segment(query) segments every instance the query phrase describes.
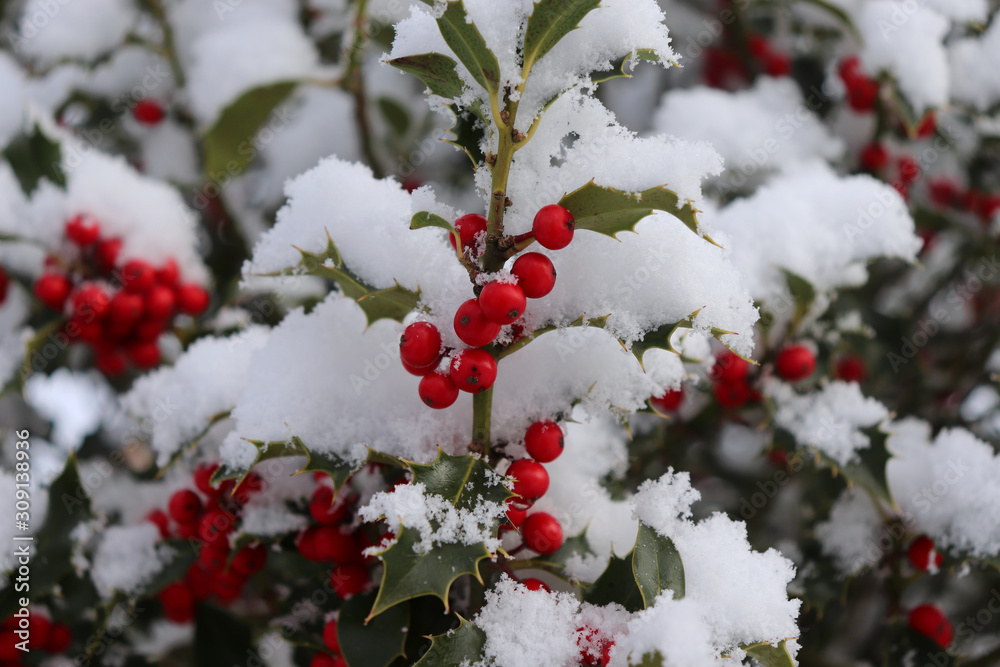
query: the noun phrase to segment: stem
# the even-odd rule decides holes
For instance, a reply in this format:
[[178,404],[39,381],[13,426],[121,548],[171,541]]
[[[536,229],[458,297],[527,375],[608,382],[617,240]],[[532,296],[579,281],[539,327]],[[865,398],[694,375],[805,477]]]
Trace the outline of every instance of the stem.
[[492,387],[484,392],[473,394],[473,418],[472,441],[482,453],[488,456],[491,440],[491,429]]
[[149,0],[148,6],[163,33],[163,40],[161,53],[167,59],[176,84],[178,88],[184,88],[186,79],[177,55],[172,27],[165,13],[161,0]]
[[357,0],[357,11],[354,22],[352,43],[347,53],[343,83],[344,89],[353,95],[355,119],[358,129],[361,151],[376,178],[382,178],[385,174],[376,156],[372,137],[372,132],[367,111],[367,98],[362,71],[362,64],[364,48],[367,37],[366,15],[368,0]]

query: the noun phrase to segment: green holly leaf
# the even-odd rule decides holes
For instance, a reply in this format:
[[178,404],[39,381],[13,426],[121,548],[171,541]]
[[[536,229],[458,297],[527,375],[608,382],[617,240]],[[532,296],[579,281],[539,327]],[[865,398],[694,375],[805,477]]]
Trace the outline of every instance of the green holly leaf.
[[355,300],[365,313],[369,325],[380,319],[386,318],[400,321],[416,307],[420,297],[419,289],[415,292],[396,283],[392,288],[378,289],[366,284],[346,267],[336,246],[328,235],[327,249],[321,254],[298,249],[302,257],[300,267],[305,273],[334,281],[345,295]]
[[174,539],[163,543],[172,550],[174,554],[170,561],[161,569],[143,589],[139,597],[153,597],[170,584],[183,579],[187,571],[197,558],[197,552],[192,547],[192,543],[186,540]]
[[671,539],[663,536],[650,527],[640,522],[636,543],[632,556],[632,571],[646,609],[651,607],[659,594],[665,590],[673,590],[673,599],[682,599],[685,594],[685,579],[683,563],[679,553]]
[[461,0],[449,1],[444,13],[437,21],[442,37],[458,58],[466,67],[474,78],[489,94],[492,99],[496,99],[499,90],[500,70],[496,57],[489,49],[481,34],[468,16]]
[[383,117],[398,138],[406,135],[412,124],[410,115],[406,108],[394,99],[386,96],[377,97],[376,103]]
[[620,558],[612,554],[607,567],[600,577],[589,587],[584,590],[583,597],[584,601],[599,606],[603,606],[613,603],[621,604],[627,611],[636,612],[644,608],[643,598],[632,569],[632,554],[624,558]]
[[886,475],[886,466],[890,457],[888,450],[885,444],[888,436],[877,426],[861,430],[872,440],[869,447],[858,451],[858,459],[843,466],[822,452],[818,452],[820,460],[830,468],[834,476],[842,474],[850,487],[859,486],[870,494],[894,507],[895,503],[889,491]]
[[253,655],[252,634],[249,626],[228,613],[209,604],[198,604],[195,622],[194,655],[194,667],[217,667],[221,665],[239,665],[244,664],[248,656]]
[[[432,595],[440,599],[448,610],[448,592],[453,582],[462,574],[471,574],[481,581],[478,564],[491,555],[484,543],[463,544],[459,543],[440,544],[429,553],[417,553],[414,548],[420,538],[419,532],[402,528],[397,536],[397,541],[378,555],[384,565],[382,580],[378,596],[368,618],[373,618],[400,602],[425,595]],[[469,456],[450,456],[439,448],[437,458],[429,465],[405,462],[412,473],[412,484],[424,484],[426,494],[440,496],[459,510],[473,511],[485,501],[502,504],[512,495],[505,487],[497,483],[498,476],[484,460]],[[487,534],[495,535],[499,528],[501,519],[497,517],[487,528]]]
[[[449,131],[454,138],[443,140],[461,150],[470,158],[474,168],[478,168],[486,159],[481,147],[481,144],[486,123],[479,114],[472,111],[460,109],[455,106],[450,106],[455,118],[455,122]],[[478,111],[478,107],[474,107],[473,111]]]
[[795,325],[802,321],[815,301],[817,294],[815,288],[808,280],[797,274],[786,269],[780,269],[785,277],[786,282],[795,304],[795,311],[792,322]]
[[437,215],[425,211],[416,213],[411,219],[410,229],[413,230],[430,227],[434,227],[444,229],[452,236],[456,249],[461,248],[461,240],[459,232],[448,221]]
[[271,459],[298,456],[306,456],[306,464],[294,474],[317,472],[326,474],[331,478],[335,491],[340,489],[350,476],[364,465],[351,463],[331,453],[311,451],[296,435],[288,441],[269,442],[248,440],[257,450],[257,455],[251,464],[244,468],[234,468],[222,464],[211,479],[213,484],[227,480],[237,480],[236,490],[258,463]]
[[388,64],[416,77],[422,81],[427,86],[431,93],[446,99],[455,99],[462,95],[465,87],[457,72],[457,64],[451,57],[438,53],[428,53],[387,60]]
[[659,56],[651,49],[637,49],[636,51],[614,62],[610,70],[604,71],[596,71],[591,74],[591,81],[596,85],[617,78],[632,78],[632,75],[626,71],[626,67],[630,67],[639,60],[643,60],[656,63],[660,61]]
[[257,152],[251,142],[259,129],[270,117],[275,108],[287,99],[298,84],[294,81],[285,81],[251,89],[224,108],[215,122],[205,134],[202,142],[205,173],[233,177],[243,172]]
[[573,214],[577,230],[591,230],[617,239],[618,234],[624,232],[634,232],[635,225],[641,220],[659,210],[669,213],[679,219],[687,227],[713,245],[718,245],[709,237],[701,233],[697,216],[698,211],[687,201],[681,207],[678,195],[664,186],[654,187],[637,194],[628,193],[612,188],[599,186],[592,181],[565,196],[558,203]]
[[3,156],[9,163],[25,195],[30,196],[38,186],[39,182],[44,178],[56,185],[64,188],[66,184],[66,177],[61,164],[61,147],[59,143],[51,140],[41,129],[37,123],[30,134],[19,136],[11,142],[3,152]]
[[782,640],[777,646],[766,643],[759,643],[746,647],[747,654],[758,662],[764,667],[795,667],[795,663],[792,659],[785,646],[785,640]]
[[657,650],[650,653],[647,653],[642,656],[641,662],[636,665],[636,667],[663,667],[663,655]]
[[650,349],[657,348],[667,350],[681,355],[672,345],[670,341],[674,333],[681,328],[689,328],[693,326],[693,320],[700,310],[686,318],[677,322],[668,322],[655,329],[645,333],[642,340],[632,342],[629,349],[639,362],[640,366],[644,369],[643,360],[644,354]]
[[459,627],[443,635],[433,637],[430,649],[415,663],[414,667],[453,667],[457,665],[475,663],[483,659],[483,651],[486,641],[486,636],[484,632],[472,623],[459,616],[460,623]]
[[527,76],[533,66],[537,62],[566,35],[579,27],[580,21],[591,11],[600,5],[600,0],[539,0],[535,5],[526,27],[522,52],[523,75]]
[[404,645],[410,620],[409,605],[399,605],[372,619],[366,619],[374,601],[375,594],[371,592],[353,596],[344,602],[338,617],[337,633],[342,655],[351,667],[385,667],[401,656],[405,657]]

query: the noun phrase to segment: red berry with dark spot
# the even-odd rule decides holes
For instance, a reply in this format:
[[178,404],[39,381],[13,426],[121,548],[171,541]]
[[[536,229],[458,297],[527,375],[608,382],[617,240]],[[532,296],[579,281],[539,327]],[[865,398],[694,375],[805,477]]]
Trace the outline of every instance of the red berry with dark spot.
[[246,504],[254,496],[261,492],[264,488],[264,480],[255,472],[250,472],[241,480],[236,488],[232,492],[233,497],[239,504]]
[[336,619],[332,619],[324,625],[323,632],[323,638],[324,644],[332,653],[339,653],[340,651],[339,639],[337,635],[337,629],[338,625]]
[[124,242],[118,238],[112,238],[99,241],[94,250],[94,257],[99,269],[105,273],[109,272],[114,268],[116,264]]
[[496,360],[486,351],[473,348],[460,351],[453,359],[450,366],[450,377],[452,382],[459,390],[471,393],[481,393],[491,388],[496,380],[497,368]]
[[473,347],[482,347],[492,342],[500,332],[501,325],[487,318],[476,298],[465,301],[457,310],[454,320],[454,329],[460,340]]
[[119,348],[113,347],[99,349],[95,352],[94,367],[103,374],[108,377],[117,377],[124,373],[127,367],[127,360],[126,356]]
[[337,563],[347,563],[359,560],[358,555],[360,551],[358,542],[354,535],[343,532],[339,526],[322,526],[315,535],[315,549],[320,559]]
[[913,157],[909,155],[905,155],[898,158],[897,163],[897,167],[899,172],[900,178],[905,185],[911,185],[918,180],[921,172],[921,168],[919,162]]
[[261,570],[265,565],[267,561],[267,551],[265,546],[260,544],[256,544],[251,546],[246,546],[236,553],[233,559],[231,567],[237,573],[246,576],[250,576]]
[[479,304],[485,316],[491,321],[501,325],[511,324],[522,315],[526,306],[526,298],[524,292],[517,284],[504,282],[493,282],[484,286],[479,297]]
[[717,358],[710,374],[711,380],[722,382],[736,382],[745,379],[749,371],[749,363],[729,350],[724,350],[715,357]]
[[549,476],[547,470],[538,462],[528,459],[522,459],[512,463],[505,475],[515,479],[512,491],[524,501],[530,503],[544,495],[549,487]]
[[564,448],[564,433],[557,423],[550,421],[539,421],[534,423],[527,429],[525,437],[525,444],[527,452],[532,458],[541,463],[548,463],[559,457]]
[[175,582],[168,585],[159,593],[158,597],[163,608],[164,617],[171,622],[181,624],[187,623],[193,620],[195,611],[194,602],[194,597],[185,584],[179,582]]
[[211,573],[219,573],[225,570],[229,560],[230,552],[229,544],[209,544],[207,543],[202,546],[198,556],[198,563]]
[[63,653],[69,649],[72,643],[72,634],[70,628],[66,625],[62,623],[54,623],[51,627],[45,645],[44,650],[51,654],[59,654]]
[[296,539],[296,547],[301,555],[308,560],[316,562],[322,560],[320,557],[316,548],[316,536],[321,527],[313,526],[301,532]]
[[558,521],[549,514],[540,512],[528,516],[521,528],[522,538],[529,549],[543,555],[554,553],[563,545],[563,531]]
[[219,496],[220,490],[217,486],[212,486],[211,480],[213,476],[219,468],[219,463],[205,463],[197,466],[193,474],[193,478],[196,488],[209,497]]
[[174,313],[176,306],[176,298],[174,290],[167,286],[162,284],[156,284],[145,294],[145,305],[146,315],[149,319],[164,321],[170,318]]
[[367,586],[369,582],[369,577],[367,569],[364,566],[357,563],[347,563],[335,567],[331,573],[330,578],[330,582],[333,589],[339,597],[346,598],[352,595],[362,592]]
[[127,354],[133,365],[140,369],[150,369],[155,367],[160,363],[161,357],[160,351],[157,342],[153,341],[145,342],[138,341],[127,346]]
[[751,390],[748,384],[744,380],[733,382],[720,382],[715,385],[714,390],[714,394],[718,403],[723,407],[733,409],[738,408],[745,404],[751,397]]
[[511,268],[511,272],[518,280],[518,284],[527,298],[541,298],[550,293],[554,287],[556,279],[556,270],[550,259],[541,253],[531,252],[518,257]]
[[228,545],[228,537],[235,527],[235,518],[232,514],[218,507],[205,513],[198,524],[197,536],[206,543],[219,546]]
[[220,602],[227,604],[237,599],[242,594],[243,588],[246,582],[246,578],[231,570],[228,570],[217,574],[212,581],[212,592]]
[[431,373],[422,378],[418,386],[418,393],[424,404],[433,409],[446,409],[455,403],[459,394],[459,390],[453,383],[449,374]]
[[679,409],[683,402],[684,396],[684,392],[683,387],[675,390],[673,389],[666,390],[662,396],[650,398],[650,402],[655,410],[668,413],[673,412]]
[[550,588],[542,581],[536,578],[527,578],[520,581],[528,590],[535,591],[541,590],[547,592],[551,592]]
[[131,329],[142,317],[144,309],[144,304],[142,296],[122,291],[111,297],[108,312],[108,323],[110,327],[126,330]]
[[126,262],[121,269],[121,280],[125,290],[134,293],[142,293],[147,291],[154,285],[156,273],[154,269],[149,263],[142,260],[134,259]]
[[953,638],[953,629],[948,619],[938,607],[930,604],[924,604],[916,607],[909,614],[908,622],[911,629],[932,639],[943,649],[950,645]]
[[863,359],[856,355],[848,354],[841,357],[838,361],[835,368],[835,373],[837,378],[847,382],[863,383],[866,378],[867,374],[867,367]]
[[943,560],[943,556],[936,551],[934,541],[926,535],[922,535],[913,540],[908,549],[908,558],[913,567],[921,571],[927,571],[931,569],[932,562],[935,570],[941,567]]
[[71,290],[72,286],[68,278],[60,273],[45,273],[34,282],[33,290],[36,297],[49,308],[56,311],[62,310]]
[[202,504],[200,499],[196,493],[188,489],[182,489],[175,492],[171,497],[168,504],[169,513],[172,519],[180,524],[191,524],[197,521],[202,509]]
[[349,503],[343,498],[338,496],[335,501],[334,491],[330,486],[320,485],[314,491],[310,499],[309,510],[313,519],[323,525],[332,525],[343,520],[348,515]]
[[103,319],[108,313],[110,308],[110,299],[105,291],[99,285],[87,284],[79,288],[72,296],[72,308],[74,317],[86,322]]
[[802,345],[789,345],[778,353],[775,363],[776,371],[781,378],[789,382],[798,382],[811,376],[816,369],[816,357],[810,349]]
[[196,601],[202,600],[206,598],[211,594],[213,574],[199,564],[195,562],[188,570],[184,579],[184,582],[188,587]]
[[572,240],[575,228],[575,221],[570,211],[560,205],[548,205],[540,209],[534,218],[532,230],[536,241],[545,248],[555,250],[566,247]]
[[872,143],[865,146],[860,153],[859,159],[861,167],[867,171],[872,172],[877,172],[882,170],[888,165],[890,157],[888,151],[884,145],[876,143]]
[[[477,243],[476,237],[480,234],[486,232],[488,224],[487,218],[479,214],[468,214],[457,218],[453,226],[459,234],[462,243],[463,249],[473,249],[473,255],[476,255],[475,250]],[[449,240],[453,248],[456,249],[454,236],[449,233]]]
[[96,242],[100,235],[100,225],[96,220],[90,217],[81,215],[77,215],[70,219],[65,226],[65,234],[72,242],[81,247],[90,245]]
[[136,102],[132,109],[132,114],[136,121],[142,124],[152,126],[158,125],[166,117],[166,111],[160,102],[149,98],[145,98]]
[[180,285],[177,290],[177,306],[180,311],[186,315],[195,316],[201,315],[207,310],[210,300],[210,295],[204,288],[199,285],[191,283]]
[[405,328],[400,339],[400,355],[404,363],[414,368],[423,369],[436,367],[442,356],[441,351],[442,340],[439,330],[432,324],[428,322],[415,322]]
[[167,321],[161,320],[145,320],[136,325],[131,335],[136,341],[147,342],[156,341],[167,327]]

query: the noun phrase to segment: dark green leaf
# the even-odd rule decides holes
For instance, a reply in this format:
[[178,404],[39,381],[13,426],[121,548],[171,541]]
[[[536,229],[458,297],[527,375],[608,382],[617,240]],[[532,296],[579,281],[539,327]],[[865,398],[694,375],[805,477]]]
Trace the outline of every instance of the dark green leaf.
[[485,156],[482,150],[481,145],[485,125],[479,117],[471,112],[451,106],[451,108],[455,116],[455,123],[449,130],[454,139],[445,139],[444,141],[462,150],[469,158],[474,168],[478,168],[485,160]]
[[499,90],[500,70],[496,57],[489,49],[477,28],[469,19],[461,0],[451,0],[447,5],[445,12],[437,21],[442,37],[458,58],[468,69],[475,80],[495,99]]
[[558,202],[573,214],[577,230],[589,230],[616,238],[620,232],[634,232],[635,225],[641,220],[658,210],[666,212],[676,217],[690,229],[710,243],[718,245],[709,237],[700,233],[697,212],[688,201],[681,207],[678,195],[664,186],[651,188],[638,194],[633,194],[597,185],[592,181],[565,196]]
[[60,144],[51,140],[44,134],[39,126],[35,125],[31,134],[21,136],[12,141],[3,152],[4,157],[9,163],[25,195],[31,195],[43,178],[61,187],[66,186],[66,177],[61,164],[61,149]]
[[373,619],[366,621],[375,599],[375,593],[366,593],[350,597],[342,606],[338,617],[337,634],[343,656],[351,667],[384,667],[400,656],[405,655],[404,648],[410,617],[408,605],[399,605],[379,615]]
[[644,654],[640,663],[637,664],[636,667],[663,667],[663,659],[662,654],[658,651],[653,651],[653,652]]
[[[462,574],[471,574],[479,580],[478,563],[491,555],[483,543],[466,544],[456,543],[439,545],[429,553],[416,553],[413,548],[420,538],[416,531],[401,528],[397,541],[378,556],[384,563],[382,582],[370,618],[401,602],[424,595],[436,595],[448,607],[448,592],[453,582]],[[414,484],[424,484],[426,494],[441,496],[458,509],[472,510],[485,501],[502,503],[512,495],[506,488],[494,482],[496,475],[485,461],[471,456],[451,456],[439,449],[437,459],[431,464],[406,463],[412,472]],[[496,534],[501,522],[497,518],[486,531],[490,534]]]
[[371,292],[357,299],[357,303],[365,314],[369,325],[380,319],[390,319],[400,322],[411,312],[416,308],[420,295],[419,291],[414,292],[402,286],[397,282],[393,287]]
[[887,486],[886,467],[890,456],[886,443],[888,435],[877,426],[861,430],[869,437],[871,443],[869,447],[858,451],[858,460],[843,466],[842,471],[845,477],[853,484],[857,484],[875,496],[889,503],[895,505]]
[[861,37],[848,13],[840,6],[828,0],[805,0],[831,14],[845,26],[851,33],[854,37]]
[[646,608],[652,606],[657,596],[664,590],[673,590],[673,599],[682,599],[685,594],[685,580],[683,564],[679,553],[670,538],[662,536],[653,529],[640,522],[636,544],[632,557],[632,570]]
[[392,98],[383,96],[377,99],[377,104],[381,113],[397,136],[404,136],[408,131],[411,125],[411,119],[409,113],[405,108]]
[[795,303],[795,311],[793,319],[793,323],[797,324],[804,318],[815,301],[816,295],[816,291],[812,284],[806,279],[786,269],[781,269],[785,277],[786,283]]
[[175,539],[164,543],[174,551],[174,555],[170,562],[154,576],[150,583],[145,586],[139,597],[153,597],[168,585],[182,579],[191,565],[197,559],[197,553],[188,540]]
[[641,611],[644,607],[643,599],[632,570],[632,560],[631,553],[627,558],[622,558],[612,555],[606,569],[593,585],[585,590],[583,595],[584,601],[599,606],[604,606],[614,602],[621,605],[631,612]]
[[451,667],[462,664],[472,664],[482,659],[486,638],[485,633],[471,622],[460,617],[460,627],[446,634],[434,637],[431,647],[413,667]]
[[194,661],[195,667],[216,667],[232,665],[243,665],[253,655],[252,644],[252,636],[250,627],[224,611],[207,604],[199,604],[195,618]]
[[429,88],[432,94],[448,99],[453,99],[461,96],[464,91],[464,86],[456,70],[457,65],[454,60],[447,56],[439,53],[428,53],[403,57],[387,61],[391,65],[417,77]]
[[795,667],[795,664],[785,647],[785,641],[781,641],[777,646],[765,643],[755,644],[746,648],[748,655],[765,667]]
[[203,139],[204,169],[212,178],[233,177],[243,172],[258,152],[253,141],[260,127],[268,120],[275,108],[287,99],[298,83],[287,81],[254,88],[244,93],[222,111],[212,127],[207,131]]
[[646,332],[642,340],[632,342],[630,350],[643,367],[643,356],[649,349],[656,348],[667,350],[679,354],[671,345],[670,340],[676,330],[683,328],[691,328],[693,320],[697,312],[687,318],[677,322],[667,323],[654,330]]
[[524,38],[523,55],[523,72],[529,72],[533,65],[537,62],[567,34],[578,27],[581,20],[591,11],[599,6],[601,0],[540,0],[535,3],[533,12],[528,21]]
[[279,442],[247,441],[259,450],[251,466],[244,468],[232,468],[224,465],[219,467],[212,478],[212,483],[233,479],[241,483],[257,463],[271,459],[298,456],[306,456],[307,462],[296,474],[311,472],[323,472],[331,478],[335,490],[339,490],[351,475],[362,466],[344,460],[331,453],[313,452],[297,437],[293,436],[288,442]]
[[606,71],[596,71],[591,74],[591,81],[595,84],[599,84],[612,79],[619,78],[631,78],[631,74],[626,71],[626,67],[630,67],[631,64],[638,60],[643,60],[653,62],[659,62],[659,58],[653,50],[649,49],[638,49],[633,53],[614,62],[610,70]]

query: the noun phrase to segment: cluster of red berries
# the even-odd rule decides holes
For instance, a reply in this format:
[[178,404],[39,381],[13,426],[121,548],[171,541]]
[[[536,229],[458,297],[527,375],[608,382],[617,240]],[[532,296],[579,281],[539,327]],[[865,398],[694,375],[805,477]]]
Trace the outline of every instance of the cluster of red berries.
[[261,544],[247,545],[232,554],[228,538],[237,525],[242,506],[263,489],[263,480],[252,472],[234,492],[235,482],[227,481],[212,486],[211,480],[219,464],[203,464],[194,471],[193,480],[199,493],[191,489],[180,489],[170,496],[167,511],[153,510],[146,519],[156,525],[163,540],[175,537],[189,540],[200,545],[197,561],[191,565],[183,579],[169,584],[159,594],[164,617],[175,623],[186,623],[193,620],[197,601],[213,596],[221,603],[228,604],[239,598],[248,579],[266,565],[267,549]]
[[859,113],[866,113],[874,110],[879,96],[880,88],[878,81],[865,74],[861,66],[860,59],[856,56],[849,56],[842,61],[839,68],[839,75],[846,88],[846,99],[850,108]]
[[[751,385],[749,380],[750,364],[746,361],[730,351],[724,350],[716,356],[716,360],[709,377],[713,382],[713,393],[718,403],[723,407],[732,409],[739,408],[749,401],[760,401],[760,394]],[[802,344],[790,344],[779,350],[774,362],[774,370],[782,380],[793,383],[802,381],[812,376],[816,368],[816,357],[812,350]]]
[[940,209],[953,209],[978,216],[983,224],[989,224],[1000,211],[1000,193],[986,193],[974,188],[962,188],[957,181],[947,177],[939,177],[929,180],[927,184],[928,198],[933,205]]
[[[537,421],[528,428],[525,435],[525,446],[529,457],[513,461],[505,475],[514,479],[513,492],[519,496],[508,501],[507,518],[513,528],[520,528],[523,544],[534,552],[545,555],[557,551],[563,544],[563,533],[559,522],[550,514],[538,511],[527,516],[527,510],[546,493],[549,487],[549,474],[542,464],[554,461],[564,450],[564,433],[557,423],[550,421]],[[544,586],[539,580],[537,585]]]
[[598,630],[588,627],[579,627],[577,631],[577,644],[580,650],[579,661],[583,667],[607,667],[610,663],[610,653],[615,644],[614,640],[606,636]]
[[[428,322],[416,322],[406,327],[400,340],[400,355],[403,366],[410,373],[422,377],[417,391],[425,404],[434,409],[444,409],[455,403],[460,391],[479,393],[489,390],[497,378],[497,364],[493,354],[482,348],[494,342],[503,326],[514,325],[515,334],[523,333],[515,323],[523,315],[528,298],[540,298],[548,295],[555,286],[556,272],[551,260],[541,253],[531,252],[517,257],[510,271],[517,282],[493,281],[483,286],[477,298],[469,299],[459,306],[454,317],[454,329],[460,340],[470,346],[453,354],[446,373],[438,370],[441,361],[450,350],[443,349],[440,331]],[[554,250],[566,247],[573,238],[575,222],[571,213],[562,206],[548,205],[539,210],[534,219],[531,235],[543,247]],[[478,214],[470,214],[456,219],[455,226],[462,244],[462,252],[475,259],[482,253],[481,247],[487,228],[487,218]],[[457,252],[456,240],[452,234],[449,238]]]
[[768,39],[758,34],[753,34],[748,39],[748,48],[761,70],[772,77],[781,77],[788,76],[792,70],[791,58],[785,53],[775,49]]
[[17,667],[21,666],[20,659],[27,654],[16,646],[27,638],[29,651],[42,651],[52,654],[61,654],[67,651],[72,643],[72,635],[68,626],[62,623],[55,622],[33,610],[28,616],[11,616],[0,623],[0,663],[5,667]]
[[[922,172],[919,162],[910,154],[902,154],[895,159],[895,175],[891,180],[892,185],[907,202],[910,197],[910,189],[919,179]],[[866,171],[873,174],[885,174],[893,162],[888,148],[883,144],[876,141],[865,146],[861,151],[859,157],[859,165]]]
[[[725,48],[711,47],[705,50],[706,59],[703,76],[707,86],[723,89],[731,89],[745,84],[749,78],[747,68],[733,47]],[[753,34],[747,38],[747,48],[757,70],[774,77],[788,76],[792,70],[792,60],[787,54],[778,50],[761,34]]]
[[318,653],[314,654],[310,662],[310,667],[348,667],[347,662],[340,653],[340,646],[337,631],[338,624],[336,619],[331,619],[324,624],[322,633],[324,646],[332,653]]
[[48,308],[69,317],[63,329],[69,340],[89,344],[95,352],[95,366],[107,376],[117,376],[125,371],[129,362],[138,369],[148,369],[159,365],[160,355],[157,339],[168,328],[176,314],[200,315],[208,308],[210,296],[204,288],[194,283],[182,283],[177,263],[171,259],[158,268],[141,259],[132,259],[119,263],[119,256],[123,243],[120,238],[102,238],[99,222],[85,215],[76,215],[65,224],[65,234],[75,250],[60,259],[51,256],[47,263],[49,267],[33,284],[34,295]]

